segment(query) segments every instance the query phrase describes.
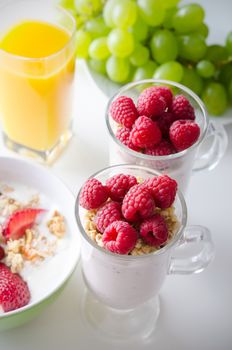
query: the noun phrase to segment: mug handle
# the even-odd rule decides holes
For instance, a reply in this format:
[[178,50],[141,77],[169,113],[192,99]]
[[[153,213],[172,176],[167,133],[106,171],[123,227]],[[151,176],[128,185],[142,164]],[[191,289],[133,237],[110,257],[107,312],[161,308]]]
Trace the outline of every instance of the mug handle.
[[[193,225],[186,227],[183,237],[179,245],[175,248],[174,253],[171,258],[168,274],[181,274],[183,275],[188,274],[198,273],[204,270],[212,260],[214,257],[214,245],[212,241],[211,235],[209,230],[203,226]],[[198,249],[198,253],[188,253],[188,249],[195,246],[195,252],[197,247]],[[185,257],[184,258],[183,253],[185,253]],[[200,244],[201,248],[199,248]]]
[[207,151],[200,155],[200,152],[201,146],[196,157],[194,165],[193,170],[194,173],[204,169],[212,170],[213,169],[217,166],[219,162],[224,155],[226,151],[228,143],[228,139],[227,134],[224,127],[223,126],[216,123],[210,122],[209,125],[207,132],[206,137],[203,143],[203,145],[207,143],[208,138],[213,138],[213,142],[209,149]]

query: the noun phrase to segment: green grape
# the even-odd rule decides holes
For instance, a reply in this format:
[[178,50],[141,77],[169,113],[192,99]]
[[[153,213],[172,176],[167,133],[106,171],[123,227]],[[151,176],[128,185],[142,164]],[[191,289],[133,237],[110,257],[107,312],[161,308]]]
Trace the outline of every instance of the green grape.
[[95,38],[108,35],[108,34],[110,30],[106,25],[104,22],[103,16],[102,18],[101,16],[99,17],[92,18],[85,22],[85,27],[86,31],[90,33],[92,38],[94,39]]
[[179,55],[180,57],[191,61],[196,62],[203,58],[204,57],[207,50],[207,46],[206,45],[205,40],[201,35],[194,33],[192,33],[188,35],[183,35],[178,37],[179,49]]
[[225,47],[224,47],[220,45],[210,45],[207,49],[206,56],[205,54],[205,59],[206,59],[216,64],[220,64],[228,59],[228,53]]
[[100,0],[74,0],[75,8],[79,15],[80,14],[86,16],[92,16],[100,12],[102,8],[102,1]]
[[230,63],[223,65],[220,69],[218,77],[219,81],[225,85],[228,86],[230,82],[232,79],[232,64]]
[[82,16],[73,15],[74,19],[75,17],[76,23],[76,28],[78,29],[82,27],[84,22],[84,20]]
[[196,66],[197,72],[201,77],[206,78],[210,78],[214,76],[215,72],[215,67],[212,62],[211,62],[207,60],[202,60],[198,62]]
[[178,7],[172,7],[174,8],[169,8],[166,10],[165,17],[163,23],[163,27],[166,29],[172,29],[173,27],[173,19],[174,15],[178,9],[176,8]]
[[133,81],[138,81],[146,79],[151,79],[153,76],[155,71],[158,66],[157,65],[154,61],[149,60],[145,65],[137,68],[135,72],[134,71]]
[[136,67],[132,65],[129,65],[129,74],[126,80],[125,79],[125,83],[129,83],[133,81],[133,77],[136,69]]
[[124,0],[107,0],[105,6],[104,4],[103,13],[103,17],[105,22],[108,27],[114,27],[115,25],[113,19],[113,15],[115,8],[118,4],[123,3]]
[[204,19],[205,14],[203,9],[200,5],[196,4],[190,4],[180,7],[178,10],[174,15],[173,20],[173,26],[177,33],[188,33],[196,30],[202,23]]
[[170,61],[174,61],[176,58],[178,54],[178,47],[176,38],[174,34],[170,31],[166,29],[162,29],[164,30],[160,30],[156,31],[152,38],[150,42],[150,46],[152,54],[154,60],[161,64]]
[[108,75],[111,80],[118,83],[122,83],[126,81],[129,75],[130,71],[130,65],[128,59],[119,58],[114,56],[112,56],[107,60],[106,65],[106,70]]
[[109,49],[112,54],[112,55],[123,58],[128,56],[133,52],[134,48],[134,40],[132,34],[125,30],[118,28],[112,30],[108,36],[107,42],[108,46]]
[[90,34],[81,29],[76,32],[75,40],[76,50],[76,56],[80,58],[84,58],[88,57],[88,50],[91,42],[91,38]]
[[175,61],[172,61],[164,63],[157,68],[154,74],[154,78],[157,79],[171,80],[172,81],[180,82],[183,76],[183,68],[181,64]]
[[197,33],[203,37],[203,38],[207,38],[209,33],[209,29],[207,25],[204,23],[202,23],[195,32],[196,33]]
[[69,10],[72,9],[70,10],[74,10],[75,6],[74,5],[74,0],[59,0],[59,5],[60,5],[65,8]]
[[94,59],[103,60],[109,57],[110,56],[110,52],[107,45],[107,38],[105,37],[101,37],[92,41],[89,47],[88,53],[89,51],[89,56]]
[[88,61],[90,68],[91,68],[95,71],[101,74],[106,74],[106,62],[105,60],[101,60],[91,59]]
[[139,12],[142,18],[148,25],[153,26],[158,26],[163,23],[165,16],[165,9],[163,0],[137,0],[137,4],[139,8]]
[[137,16],[137,7],[135,3],[133,1],[129,0],[125,0],[122,2],[120,2],[116,4],[112,14],[112,20],[115,26],[118,27],[123,28],[127,28],[131,26],[135,23]]
[[226,47],[230,55],[232,55],[232,31],[230,32],[229,32],[226,38]]
[[163,1],[163,4],[166,9],[172,8],[176,6],[180,1],[181,0],[167,0]]
[[137,44],[133,52],[130,56],[130,63],[134,66],[141,66],[145,64],[148,61],[149,57],[149,50],[144,46],[140,44]]
[[201,97],[207,108],[209,113],[213,115],[220,115],[224,113],[227,107],[227,98],[226,91],[223,85],[219,83],[214,82],[210,82],[206,87],[203,92]]
[[181,85],[182,84],[186,86],[197,94],[200,95],[202,91],[203,87],[203,81],[201,77],[196,73],[195,69],[191,68],[184,67],[183,76],[181,81]]
[[136,38],[137,41],[142,41],[146,39],[148,35],[148,29],[149,29],[147,24],[139,17],[136,21],[132,28],[130,30],[134,38]]

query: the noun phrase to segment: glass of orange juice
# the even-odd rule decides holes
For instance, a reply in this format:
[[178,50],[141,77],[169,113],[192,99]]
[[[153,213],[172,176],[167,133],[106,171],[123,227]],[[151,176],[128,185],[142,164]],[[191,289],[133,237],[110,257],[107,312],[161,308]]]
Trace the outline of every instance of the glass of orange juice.
[[7,5],[0,7],[0,117],[5,145],[9,148],[21,154],[31,155],[47,163],[51,163],[58,156],[69,140],[72,134],[72,100],[75,64],[75,49],[74,36],[76,24],[71,14],[60,7],[45,1],[37,0],[11,0]]

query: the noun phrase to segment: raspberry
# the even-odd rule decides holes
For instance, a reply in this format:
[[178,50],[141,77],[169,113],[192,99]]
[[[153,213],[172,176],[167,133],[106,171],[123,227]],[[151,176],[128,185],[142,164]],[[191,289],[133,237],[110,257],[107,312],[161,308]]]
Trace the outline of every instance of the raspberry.
[[108,192],[106,187],[101,184],[101,182],[94,178],[87,180],[83,187],[82,187],[80,195],[80,205],[84,208],[88,210],[93,209],[95,209],[102,205],[108,198]]
[[168,229],[164,219],[161,215],[157,214],[152,217],[148,219],[147,219],[143,222],[142,223],[140,227],[140,234],[144,241],[148,244],[152,246],[159,246],[163,244],[167,241],[168,235]]
[[131,149],[135,151],[140,152],[140,148],[133,145],[129,138],[130,136],[130,129],[126,128],[120,128],[117,130],[116,137],[117,139],[126,146]]
[[169,131],[170,139],[177,151],[181,151],[186,149],[193,145],[198,139],[200,134],[200,127],[194,121],[188,120],[176,120],[171,126]]
[[125,195],[131,187],[137,184],[137,180],[134,176],[130,175],[120,174],[118,174],[114,176],[109,178],[106,182],[106,186],[107,186],[110,198],[115,201],[122,201]]
[[149,190],[153,197],[157,206],[162,209],[165,209],[170,207],[173,203],[175,199],[177,188],[177,182],[173,179],[171,178],[167,175],[161,175],[149,179],[144,181],[143,184]]
[[122,213],[126,220],[133,222],[138,220],[147,218],[153,215],[154,214],[155,204],[154,200],[149,192],[147,188],[146,188],[142,185],[136,185],[130,188],[130,189],[125,196],[122,203]]
[[132,130],[131,131],[130,136],[130,140],[135,146],[143,148],[150,147],[157,144],[161,141],[162,135],[160,130],[156,122],[154,122],[149,118],[145,116],[140,116],[136,121]]
[[126,96],[120,96],[115,100],[111,103],[109,112],[112,118],[118,123],[128,128],[131,128],[138,116],[138,112],[134,103],[132,99]]
[[113,222],[117,220],[121,220],[122,218],[121,209],[121,205],[117,202],[110,201],[112,202],[107,202],[105,205],[98,210],[94,220],[96,225],[99,232],[103,233],[106,228]]
[[128,254],[135,246],[137,239],[137,232],[129,223],[122,221],[114,221],[112,224],[107,227],[102,236],[102,241],[106,249],[114,253],[121,254]]
[[156,121],[160,129],[163,136],[163,137],[168,138],[169,138],[169,131],[171,124],[175,121],[175,117],[173,113],[169,112],[163,112]]
[[163,156],[172,154],[176,153],[175,149],[172,144],[168,141],[166,140],[162,140],[159,144],[149,148],[146,148],[144,153],[148,155],[157,156]]
[[3,247],[1,245],[0,247],[0,262],[5,256],[5,252]]
[[167,103],[166,102],[159,91],[157,91],[156,87],[150,87],[146,89],[139,95],[138,100],[137,107],[139,114],[140,115],[144,115],[146,116],[154,119],[164,112],[167,107]]
[[172,103],[171,110],[174,115],[176,120],[184,119],[184,120],[188,119],[189,120],[195,120],[195,115],[194,110],[192,106],[186,97],[182,95],[179,95],[174,98]]
[[165,100],[167,107],[171,107],[173,98],[173,94],[170,88],[165,86],[155,86],[153,87],[156,92],[159,93],[160,96]]

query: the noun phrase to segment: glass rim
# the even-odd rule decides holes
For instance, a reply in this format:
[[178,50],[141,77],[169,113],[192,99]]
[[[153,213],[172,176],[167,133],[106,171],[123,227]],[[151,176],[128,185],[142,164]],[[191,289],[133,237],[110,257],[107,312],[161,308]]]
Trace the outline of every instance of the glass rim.
[[[167,80],[159,79],[146,79],[138,81],[129,83],[122,86],[108,101],[105,114],[105,119],[108,131],[114,142],[126,152],[130,154],[131,156],[139,158],[144,160],[169,160],[179,158],[190,152],[190,151],[198,146],[203,140],[206,134],[208,129],[209,123],[208,115],[204,104],[200,98],[190,89],[182,84]],[[183,151],[172,154],[161,156],[157,156],[149,155],[135,151],[129,148],[118,140],[115,135],[113,131],[111,126],[110,121],[109,109],[112,102],[118,97],[131,88],[135,87],[139,85],[147,84],[148,83],[161,84],[170,85],[178,88],[182,90],[188,94],[199,106],[203,116],[204,124],[203,129],[198,140],[191,146]]]
[[[65,46],[56,52],[46,56],[42,57],[27,57],[18,55],[8,52],[3,49],[0,48],[0,54],[7,56],[20,61],[27,62],[39,62],[49,60],[54,58],[59,55],[64,51],[65,51],[70,44],[73,40],[75,35],[76,27],[76,22],[74,17],[69,11],[65,9],[61,6],[59,5],[51,4],[46,7],[54,8],[58,10],[67,16],[72,22],[72,26],[73,26],[70,37],[68,41],[65,45]],[[0,6],[0,10],[6,8],[10,5],[17,0],[10,0],[9,2]],[[33,2],[38,4],[43,7],[43,3],[40,3],[36,0],[19,0],[22,2],[30,2],[30,4]]]
[[[94,248],[102,253],[122,261],[134,261],[138,259],[146,259],[152,256],[157,255],[163,254],[176,244],[180,239],[183,235],[184,230],[187,224],[187,208],[185,200],[183,195],[181,191],[177,189],[177,197],[176,197],[179,201],[181,206],[182,212],[181,224],[177,232],[171,241],[163,247],[151,253],[147,254],[134,256],[130,255],[116,254],[109,251],[101,247],[93,240],[88,236],[84,227],[82,224],[80,217],[80,204],[79,206],[80,198],[80,194],[84,184],[83,184],[80,189],[77,195],[75,203],[75,216],[77,224],[82,237]],[[156,176],[163,175],[157,171],[150,168],[138,165],[128,164],[117,164],[119,165],[114,165],[103,168],[92,175],[85,181],[87,181],[111,169],[120,169],[124,168],[135,169],[147,172]]]

